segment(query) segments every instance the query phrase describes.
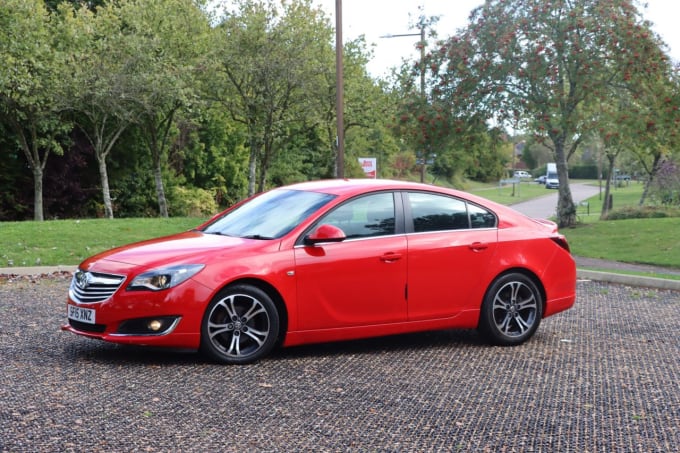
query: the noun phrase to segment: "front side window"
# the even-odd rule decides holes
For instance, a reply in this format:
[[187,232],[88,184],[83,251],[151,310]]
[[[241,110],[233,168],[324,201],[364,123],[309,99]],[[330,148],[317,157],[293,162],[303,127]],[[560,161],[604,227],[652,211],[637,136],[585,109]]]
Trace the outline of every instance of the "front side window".
[[394,198],[392,193],[380,193],[360,197],[349,201],[336,208],[320,220],[318,224],[330,224],[340,228],[348,239],[378,236],[391,235],[395,234],[395,219]]
[[411,192],[408,196],[415,232],[442,231],[475,228],[492,228],[496,226],[496,217],[493,213],[482,207],[457,198],[429,193],[419,193]]
[[258,239],[272,239],[282,237],[323,206],[333,199],[334,195],[315,192],[283,189],[276,189],[256,197],[224,215],[205,227],[203,231],[210,234],[218,234],[236,237]]

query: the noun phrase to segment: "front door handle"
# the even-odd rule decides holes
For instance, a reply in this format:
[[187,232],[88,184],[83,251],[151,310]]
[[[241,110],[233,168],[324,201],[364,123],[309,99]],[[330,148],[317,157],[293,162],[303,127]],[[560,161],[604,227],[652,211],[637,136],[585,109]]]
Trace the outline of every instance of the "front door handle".
[[479,252],[485,250],[489,247],[487,243],[477,242],[475,242],[471,244],[470,243],[469,247],[472,251],[477,252]]
[[388,263],[394,262],[402,258],[402,255],[399,253],[390,252],[381,256],[380,259],[382,261]]

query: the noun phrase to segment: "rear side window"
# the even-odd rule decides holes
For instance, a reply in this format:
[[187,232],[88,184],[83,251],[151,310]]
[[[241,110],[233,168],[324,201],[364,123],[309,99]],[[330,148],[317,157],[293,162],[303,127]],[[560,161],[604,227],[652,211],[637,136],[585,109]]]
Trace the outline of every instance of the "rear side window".
[[424,232],[454,230],[476,228],[491,228],[496,226],[496,218],[494,214],[483,208],[460,199],[436,194],[410,192],[408,196],[413,222],[414,232]]
[[479,206],[472,204],[468,203],[468,210],[470,218],[472,228],[492,228],[496,227],[496,216],[489,211]]

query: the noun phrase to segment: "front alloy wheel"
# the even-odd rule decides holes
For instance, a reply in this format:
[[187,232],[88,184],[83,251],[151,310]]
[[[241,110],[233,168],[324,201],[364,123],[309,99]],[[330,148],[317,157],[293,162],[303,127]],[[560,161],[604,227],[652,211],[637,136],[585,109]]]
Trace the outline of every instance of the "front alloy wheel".
[[221,362],[231,364],[243,364],[255,361],[269,353],[275,344],[279,333],[279,317],[276,307],[269,296],[263,291],[258,288],[248,285],[240,285],[225,289],[210,304],[203,319],[201,337],[201,349],[210,357]]
[[479,330],[490,342],[500,345],[515,345],[520,344],[529,339],[536,331],[542,318],[543,302],[541,294],[533,281],[525,275],[520,273],[511,273],[500,277],[492,283],[485,297],[480,315]]

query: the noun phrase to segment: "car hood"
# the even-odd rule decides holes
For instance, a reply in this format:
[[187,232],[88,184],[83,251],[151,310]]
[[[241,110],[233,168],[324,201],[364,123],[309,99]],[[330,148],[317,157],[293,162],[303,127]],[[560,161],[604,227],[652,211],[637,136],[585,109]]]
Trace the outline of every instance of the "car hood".
[[247,239],[205,233],[198,231],[192,231],[131,244],[106,251],[89,258],[81,263],[81,269],[96,271],[103,271],[115,263],[116,268],[123,268],[136,267],[151,268],[182,263],[205,264],[213,260],[227,257],[242,256],[260,252],[267,247],[278,247],[280,241],[270,241]]

